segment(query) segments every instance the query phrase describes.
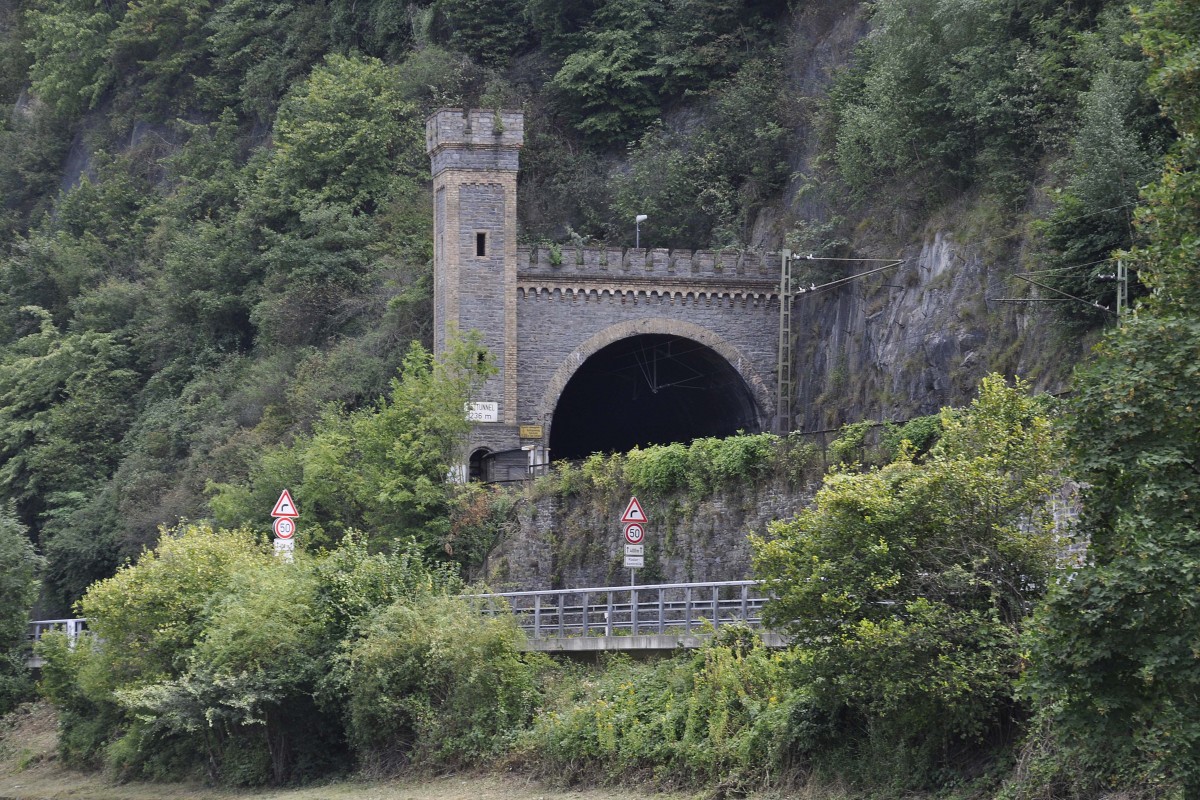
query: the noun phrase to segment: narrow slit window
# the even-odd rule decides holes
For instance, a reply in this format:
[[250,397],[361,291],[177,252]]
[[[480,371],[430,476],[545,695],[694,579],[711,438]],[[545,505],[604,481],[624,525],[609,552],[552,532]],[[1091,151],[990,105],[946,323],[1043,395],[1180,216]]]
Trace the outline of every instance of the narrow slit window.
[[484,232],[478,232],[476,235],[476,257],[485,257],[487,254],[487,234]]

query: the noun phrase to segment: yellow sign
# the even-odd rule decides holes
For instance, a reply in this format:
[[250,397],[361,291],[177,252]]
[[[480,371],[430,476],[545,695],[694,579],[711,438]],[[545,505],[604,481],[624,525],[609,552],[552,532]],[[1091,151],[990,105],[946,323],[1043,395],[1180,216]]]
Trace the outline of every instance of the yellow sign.
[[543,426],[539,425],[521,425],[519,428],[519,437],[523,439],[541,439],[543,436]]

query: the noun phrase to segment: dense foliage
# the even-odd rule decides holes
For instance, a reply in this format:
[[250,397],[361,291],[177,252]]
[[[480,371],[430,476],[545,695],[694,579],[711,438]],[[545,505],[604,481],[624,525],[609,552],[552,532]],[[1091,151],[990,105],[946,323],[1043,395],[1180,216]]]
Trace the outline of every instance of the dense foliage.
[[47,661],[43,689],[60,709],[62,752],[70,764],[106,763],[111,771],[129,777],[179,777],[204,774],[213,780],[240,785],[287,782],[346,770],[355,754],[367,765],[456,764],[492,753],[528,720],[536,700],[537,662],[518,653],[520,634],[509,617],[484,620],[456,594],[463,587],[452,568],[426,563],[415,545],[394,548],[392,554],[371,554],[362,538],[349,534],[338,549],[312,557],[299,553],[293,564],[273,557],[257,534],[192,525],[168,532],[157,549],[90,588],[81,603],[95,638],[72,650],[63,636],[51,637],[41,646]]
[[650,775],[661,786],[717,785],[730,792],[744,792],[785,776],[790,768],[790,716],[806,692],[790,679],[794,654],[765,648],[752,631],[730,628],[696,652],[653,663],[636,663],[618,655],[605,663],[597,675],[564,669],[550,690],[544,708],[518,742],[517,753],[539,773],[568,781],[614,781],[630,775]]
[[877,469],[837,468],[827,476],[813,506],[792,521],[773,524],[770,539],[756,541],[755,567],[776,596],[767,613],[775,626],[792,634],[802,655],[795,669],[811,695],[805,713],[809,749],[863,749],[873,754],[860,767],[877,781],[889,770],[897,788],[936,782],[941,770],[959,768],[981,742],[1001,740],[1016,716],[1014,684],[1024,665],[1018,636],[1053,572],[1056,554],[1050,498],[1059,485],[1060,445],[1038,401],[994,375],[984,380],[977,400],[960,414],[943,417],[943,437],[920,462],[904,447],[895,461]]
[[1089,561],[1054,590],[1032,641],[1035,669],[1029,684],[1030,694],[1044,704],[1051,745],[1037,762],[1043,784],[1082,793],[1105,787],[1130,787],[1156,797],[1187,798],[1200,793],[1200,730],[1194,712],[1200,700],[1200,605],[1195,582],[1200,566],[1200,428],[1195,411],[1200,404],[1200,274],[1197,257],[1200,246],[1200,118],[1197,43],[1200,39],[1200,4],[1186,0],[1164,0],[1139,13],[1139,41],[1154,62],[1151,84],[1180,136],[1158,181],[1146,191],[1138,219],[1146,244],[1125,255],[1139,268],[1153,294],[1099,344],[1094,361],[1079,373],[1069,432],[1076,471],[1088,485],[1079,535],[1090,542]]
[[[1156,121],[1156,102],[1142,86],[1148,63],[1125,39],[1133,23],[1119,3],[1036,4],[877,3],[858,11],[873,29],[822,99],[823,79],[797,73],[810,7],[752,0],[547,0],[263,3],[229,0],[94,3],[89,0],[24,0],[0,10],[0,191],[0,398],[0,492],[48,559],[49,608],[64,612],[88,585],[156,541],[160,525],[217,515],[224,524],[260,523],[269,480],[308,477],[318,541],[332,542],[347,525],[383,539],[415,533],[430,552],[445,544],[444,497],[400,498],[383,475],[354,487],[318,468],[321,457],[359,454],[372,412],[361,411],[387,394],[411,342],[429,343],[431,223],[421,125],[429,110],[447,105],[522,106],[527,116],[519,214],[525,238],[629,243],[631,216],[648,214],[642,239],[655,246],[733,246],[770,239],[826,253],[840,251],[876,196],[892,187],[930,208],[963,189],[1002,197],[1010,210],[1035,186],[1055,200],[1043,234],[1048,284],[1105,303],[1112,294],[1110,248],[1129,244],[1128,205],[1175,132]],[[391,510],[362,508],[364,498],[381,494]],[[474,544],[455,553],[463,562],[480,557]]]
[[[1126,42],[1134,26],[1125,7],[1114,3],[1007,2],[1003,0],[967,3],[938,0],[884,0],[873,5],[873,32],[859,44],[855,66],[841,74],[830,96],[831,149],[840,175],[864,202],[884,185],[899,191],[888,200],[904,202],[904,194],[930,206],[971,187],[982,187],[1013,207],[1021,204],[1031,186],[1044,185],[1055,206],[1040,227],[1044,235],[1038,281],[1085,301],[1056,303],[1068,318],[1098,324],[1105,316],[1088,303],[1115,303],[1114,265],[1107,261],[1113,250],[1131,244],[1130,220],[1139,188],[1148,180],[1170,134],[1157,121],[1158,110],[1145,85],[1147,65],[1138,48]],[[1064,300],[1064,294],[1049,292],[1049,299]],[[1048,162],[1056,177],[1045,180]]]
[[10,508],[0,509],[0,714],[8,713],[16,704],[30,694],[32,687],[24,662],[26,655],[26,636],[30,611],[38,592],[38,582],[43,561],[36,553],[25,531]]
[[[517,654],[517,634],[456,601],[454,569],[428,566],[429,556],[479,563],[505,509],[476,487],[457,491],[443,483],[479,359],[434,364],[417,344],[430,341],[430,210],[421,123],[439,105],[522,106],[528,115],[519,212],[523,237],[630,244],[632,215],[649,214],[642,240],[654,246],[714,247],[771,241],[830,255],[889,223],[979,202],[1002,217],[984,240],[1036,232],[1028,257],[1040,283],[1085,300],[1058,303],[1077,324],[1096,325],[1115,294],[1113,251],[1122,247],[1143,303],[1081,373],[1066,425],[1076,473],[1088,486],[1079,537],[1091,543],[1087,564],[1052,581],[1043,505],[1056,447],[1037,405],[992,380],[973,409],[892,429],[852,425],[830,449],[831,461],[875,465],[834,471],[814,508],[762,546],[761,569],[778,587],[777,619],[802,637],[787,655],[732,640],[661,665],[624,664],[561,678],[516,750],[549,774],[614,777],[632,770],[678,785],[728,779],[729,792],[769,782],[790,768],[847,779],[878,793],[967,780],[1019,733],[1029,736],[1011,796],[1087,798],[1108,790],[1171,798],[1200,795],[1196,595],[1200,377],[1197,2],[1162,0],[1131,12],[1121,2],[883,0],[864,6],[752,0],[306,0],[302,2],[22,0],[0,6],[0,559],[7,637],[0,636],[0,707],[21,695],[26,675],[11,654],[44,556],[44,611],[65,614],[80,597],[101,643],[94,649],[49,638],[43,688],[61,709],[63,756],[130,776],[206,775],[236,785],[289,781],[360,765],[463,764],[504,751],[540,703],[539,663]],[[703,493],[772,475],[799,482],[820,456],[798,440],[752,435],[593,457],[546,480],[540,489]],[[802,69],[811,17],[846,12],[870,29],[831,86]],[[297,492],[308,542],[327,546],[282,565],[262,550],[260,528],[281,482]]]
[[473,338],[452,339],[444,358],[436,360],[415,342],[403,362],[401,377],[392,381],[390,394],[374,406],[351,412],[330,408],[316,421],[312,434],[299,436],[289,445],[270,448],[253,467],[246,483],[210,485],[213,512],[218,520],[232,525],[261,516],[261,510],[272,504],[280,486],[291,486],[295,501],[304,508],[305,541],[309,547],[332,545],[351,528],[369,531],[373,540],[384,543],[401,536],[414,536],[431,556],[455,555],[450,538],[450,509],[455,495],[468,491],[445,480],[454,465],[463,462],[462,443],[470,426],[461,410],[480,381],[494,369]]

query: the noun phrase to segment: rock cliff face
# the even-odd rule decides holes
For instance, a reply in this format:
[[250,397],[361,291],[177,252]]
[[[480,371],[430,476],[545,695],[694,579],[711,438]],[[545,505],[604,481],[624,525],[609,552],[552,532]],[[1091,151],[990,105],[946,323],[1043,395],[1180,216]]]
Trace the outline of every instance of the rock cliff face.
[[[1019,246],[998,254],[977,243],[958,244],[954,232],[936,228],[924,241],[902,248],[898,265],[840,290],[800,295],[795,309],[797,394],[795,400],[795,420],[800,430],[815,431],[862,419],[899,421],[970,401],[981,376],[994,371],[1028,380],[1037,391],[1061,391],[1085,343],[1059,329],[1039,303],[1008,301],[1024,294],[1022,281],[1012,277],[1023,258]],[[866,261],[861,271],[879,264]]]
[[[827,226],[840,213],[840,228],[848,239],[848,256],[897,259],[901,265],[841,288],[798,296],[794,314],[795,391],[792,429],[816,431],[863,419],[902,420],[968,401],[981,377],[991,371],[1023,377],[1041,391],[1064,389],[1071,368],[1087,344],[1055,327],[1045,303],[1014,303],[996,299],[1021,297],[1029,287],[1011,274],[1036,267],[1028,232],[1019,222],[1043,201],[1031,194],[1026,209],[999,210],[985,198],[967,195],[934,212],[925,210],[899,187],[846,217],[845,202],[831,195],[819,157],[829,146],[821,140],[819,107],[827,95],[834,71],[850,62],[856,42],[868,32],[866,6],[849,1],[818,4],[796,11],[784,57],[797,104],[792,185],[779,205],[760,213],[751,244],[765,250],[804,248],[805,237],[796,232]],[[816,262],[796,273],[806,287],[870,270],[887,262]]]

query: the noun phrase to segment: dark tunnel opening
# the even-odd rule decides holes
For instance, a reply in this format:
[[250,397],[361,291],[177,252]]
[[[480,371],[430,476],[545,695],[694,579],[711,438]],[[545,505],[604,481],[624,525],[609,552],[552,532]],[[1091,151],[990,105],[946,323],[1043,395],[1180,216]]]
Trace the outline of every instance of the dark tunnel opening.
[[760,432],[755,402],[745,381],[725,359],[711,348],[686,338],[660,334],[646,334],[627,338],[602,348],[584,362],[564,388],[553,413],[549,446],[553,459],[579,459],[594,452],[625,451],[637,446],[691,441],[696,438],[729,436],[741,430],[751,433]]

